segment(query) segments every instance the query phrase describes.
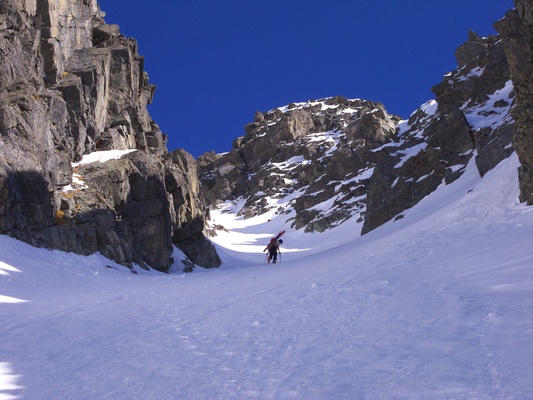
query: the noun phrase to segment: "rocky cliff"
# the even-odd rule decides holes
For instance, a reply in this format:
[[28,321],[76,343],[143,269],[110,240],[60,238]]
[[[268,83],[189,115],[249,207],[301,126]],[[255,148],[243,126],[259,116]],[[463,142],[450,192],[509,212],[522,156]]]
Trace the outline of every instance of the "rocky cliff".
[[[166,139],[147,111],[155,90],[143,68],[143,58],[138,54],[136,41],[121,35],[118,26],[106,24],[96,0],[0,0],[0,152],[0,231],[35,245],[87,254],[98,251],[124,265],[135,263],[166,271],[172,264],[173,243],[181,248],[193,262],[206,267],[218,266],[220,262],[213,247],[202,232],[207,211],[197,178],[195,160],[184,151],[167,152]],[[107,151],[124,152],[121,158],[113,157],[105,162],[89,162],[84,156]]]
[[502,39],[503,45],[510,67],[511,75],[516,91],[516,106],[512,112],[516,122],[516,134],[514,140],[514,145],[521,164],[519,171],[520,200],[533,206],[533,3],[528,0],[515,0],[515,9],[508,12],[505,17],[496,23],[496,28],[499,32]]
[[206,154],[199,158],[199,168],[206,198],[212,207],[223,201],[232,201],[240,205],[240,213],[247,218],[273,209],[286,216],[287,221],[293,228],[308,231],[322,231],[354,217],[359,223],[358,231],[365,233],[392,219],[401,217],[401,212],[414,205],[441,185],[450,183],[461,175],[473,156],[481,176],[512,153],[513,121],[510,111],[514,106],[514,91],[506,56],[498,37],[482,38],[470,31],[467,42],[459,47],[456,53],[458,68],[444,76],[444,80],[433,88],[436,98],[423,105],[406,120],[388,113],[382,104],[358,99],[330,98],[289,105],[263,113],[257,112],[253,121],[245,127],[245,135],[235,140],[231,152],[224,154]]

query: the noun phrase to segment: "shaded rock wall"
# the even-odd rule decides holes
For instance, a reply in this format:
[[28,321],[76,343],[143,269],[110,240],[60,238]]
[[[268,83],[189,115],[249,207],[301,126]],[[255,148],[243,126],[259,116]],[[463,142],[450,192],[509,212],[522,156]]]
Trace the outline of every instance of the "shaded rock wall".
[[529,204],[533,204],[533,4],[528,0],[515,0],[515,9],[508,12],[505,17],[496,23],[495,27],[499,31],[510,67],[511,75],[516,91],[516,100],[517,104],[513,111],[513,115],[516,121],[515,130],[514,145],[521,164],[519,170],[520,200]]
[[169,197],[173,243],[198,265],[208,268],[220,266],[221,261],[213,245],[204,235],[205,220],[209,218],[209,212],[205,202],[198,176],[196,161],[192,155],[182,150],[177,150],[165,155],[164,159],[165,165],[165,185]]
[[399,144],[391,155],[395,161],[378,165],[371,179],[368,190],[367,211],[362,232],[365,233],[392,219],[403,211],[413,206],[443,183],[449,184],[460,176],[473,155],[481,177],[513,152],[512,142],[514,121],[509,113],[514,104],[514,92],[510,80],[509,69],[499,38],[493,36],[482,38],[470,31],[467,42],[457,48],[456,55],[459,68],[445,75],[442,82],[432,88],[437,98],[421,107],[399,126]]

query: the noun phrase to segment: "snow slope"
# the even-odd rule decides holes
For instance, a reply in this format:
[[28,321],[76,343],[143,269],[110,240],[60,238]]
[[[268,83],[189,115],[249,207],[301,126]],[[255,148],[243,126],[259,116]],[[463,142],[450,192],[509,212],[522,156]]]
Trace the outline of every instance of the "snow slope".
[[97,255],[85,257],[34,248],[0,235],[0,399],[432,399],[527,399],[533,397],[533,245],[533,208],[518,204],[517,159],[514,155],[481,179],[470,164],[462,177],[451,185],[441,187],[400,218],[360,238],[354,221],[322,234],[308,234],[287,230],[281,264],[265,265],[263,249],[269,237],[284,228],[279,219],[268,220],[268,215],[246,221],[221,211],[213,213],[216,221],[232,231],[215,239],[224,261],[222,268],[167,275],[139,270],[137,275]]

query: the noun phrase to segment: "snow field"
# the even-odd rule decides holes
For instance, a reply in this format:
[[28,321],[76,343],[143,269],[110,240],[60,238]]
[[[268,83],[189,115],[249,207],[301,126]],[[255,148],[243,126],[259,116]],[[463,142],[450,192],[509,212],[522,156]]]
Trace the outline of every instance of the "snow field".
[[[97,254],[87,257],[34,248],[0,235],[0,399],[151,399],[479,399],[527,399],[533,392],[533,319],[533,248],[531,244],[533,209],[517,203],[516,155],[511,157],[481,179],[470,164],[463,176],[451,185],[442,187],[398,219],[360,238],[354,221],[322,234],[305,234],[288,229],[281,217],[265,215],[248,221],[220,212],[212,212],[214,220],[231,231],[214,239],[224,262],[221,268],[213,270],[196,269],[191,275],[178,272],[169,275],[138,270],[136,275]],[[272,235],[285,228],[282,263],[265,266],[263,249]]]

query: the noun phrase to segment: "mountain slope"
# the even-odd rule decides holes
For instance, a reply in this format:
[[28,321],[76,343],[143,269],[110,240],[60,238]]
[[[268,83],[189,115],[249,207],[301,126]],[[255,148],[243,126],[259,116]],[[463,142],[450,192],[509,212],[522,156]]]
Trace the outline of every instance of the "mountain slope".
[[320,234],[287,230],[281,264],[264,266],[262,249],[270,236],[283,226],[285,220],[262,215],[246,220],[218,211],[212,217],[232,228],[230,234],[215,239],[224,262],[221,268],[169,275],[139,270],[137,275],[98,256],[84,257],[29,247],[4,236],[0,237],[0,295],[0,319],[0,396],[39,399],[60,398],[103,399],[189,398],[390,399],[519,399],[532,392],[533,323],[529,315],[533,305],[533,255],[529,235],[533,226],[533,210],[518,203],[517,160],[515,154],[480,179],[472,160],[459,180],[442,186],[399,219],[358,238],[355,220]]

